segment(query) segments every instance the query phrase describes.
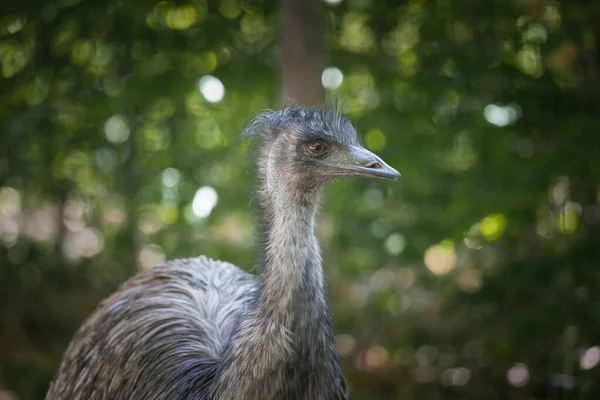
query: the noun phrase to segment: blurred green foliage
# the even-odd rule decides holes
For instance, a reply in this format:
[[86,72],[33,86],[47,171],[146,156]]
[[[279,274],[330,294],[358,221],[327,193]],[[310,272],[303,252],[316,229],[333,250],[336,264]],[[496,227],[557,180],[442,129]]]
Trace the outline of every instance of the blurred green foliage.
[[[340,351],[354,399],[593,399],[600,397],[600,89],[599,73],[600,3],[594,1],[480,0],[331,0],[323,3],[329,70],[322,78],[329,98],[338,97],[342,110],[352,119],[367,144],[404,175],[399,183],[346,180],[331,187],[319,224]],[[248,206],[249,181],[239,133],[252,114],[278,104],[280,7],[276,2],[241,2],[237,0],[141,1],[36,0],[1,4],[0,19],[0,398],[41,399],[72,333],[97,303],[129,276],[166,258],[204,254],[250,268],[253,262],[252,212]]]

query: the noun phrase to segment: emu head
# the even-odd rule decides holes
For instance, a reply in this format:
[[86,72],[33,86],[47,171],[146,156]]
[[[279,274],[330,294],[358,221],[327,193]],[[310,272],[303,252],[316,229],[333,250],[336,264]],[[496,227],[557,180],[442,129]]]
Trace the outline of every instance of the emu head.
[[259,114],[248,127],[245,134],[258,135],[261,143],[258,164],[260,176],[267,189],[275,186],[289,190],[298,190],[303,193],[321,188],[324,184],[337,177],[354,175],[397,180],[401,175],[377,156],[361,146],[355,130],[349,121],[334,110],[291,106],[279,111],[270,111]]

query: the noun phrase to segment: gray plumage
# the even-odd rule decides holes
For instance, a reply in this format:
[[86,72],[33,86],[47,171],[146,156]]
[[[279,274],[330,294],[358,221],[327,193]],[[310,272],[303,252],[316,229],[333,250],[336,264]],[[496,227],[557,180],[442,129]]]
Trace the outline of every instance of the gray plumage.
[[289,107],[281,111],[261,113],[248,127],[245,134],[259,137],[258,172],[260,183],[258,194],[261,239],[258,277],[245,273],[233,265],[203,257],[171,261],[139,274],[123,284],[117,292],[103,302],[78,330],[66,351],[46,398],[50,400],[138,400],[188,399],[235,400],[267,400],[271,399],[312,400],[347,399],[334,337],[319,246],[314,231],[322,187],[333,178],[344,175],[360,175],[396,179],[400,175],[376,156],[362,148],[350,123],[333,110]]

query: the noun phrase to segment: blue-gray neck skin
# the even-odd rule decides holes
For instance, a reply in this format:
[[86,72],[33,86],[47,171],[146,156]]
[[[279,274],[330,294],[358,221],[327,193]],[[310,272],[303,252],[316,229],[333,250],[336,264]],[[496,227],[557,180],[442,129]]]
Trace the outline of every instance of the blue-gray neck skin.
[[298,182],[293,174],[270,164],[271,160],[267,154],[260,168],[262,184],[259,195],[264,234],[260,289],[248,310],[242,314],[224,354],[223,364],[218,374],[214,398],[232,400],[267,399],[297,399],[326,400],[338,398],[341,376],[332,327],[319,246],[314,231],[320,197],[320,188],[313,184]]

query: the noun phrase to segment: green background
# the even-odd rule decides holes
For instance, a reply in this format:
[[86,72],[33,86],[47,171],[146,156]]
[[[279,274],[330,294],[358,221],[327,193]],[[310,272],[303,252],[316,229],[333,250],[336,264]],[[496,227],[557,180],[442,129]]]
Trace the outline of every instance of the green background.
[[[343,367],[354,399],[600,399],[600,117],[600,3],[596,1],[490,0],[344,0],[336,4],[318,2],[318,38],[324,67],[337,67],[344,77],[340,87],[325,90],[326,102],[337,98],[341,110],[352,120],[367,147],[403,174],[399,182],[346,179],[328,189],[319,229]],[[282,80],[281,34],[282,8],[278,2],[105,0],[35,0],[0,4],[0,399],[41,399],[72,333],[98,302],[132,274],[164,259],[204,254],[250,268],[254,263],[249,167],[239,135],[250,118],[261,109],[280,107]],[[200,77],[215,76],[225,87],[223,100],[211,104],[199,90]],[[218,194],[213,209],[206,193]]]

